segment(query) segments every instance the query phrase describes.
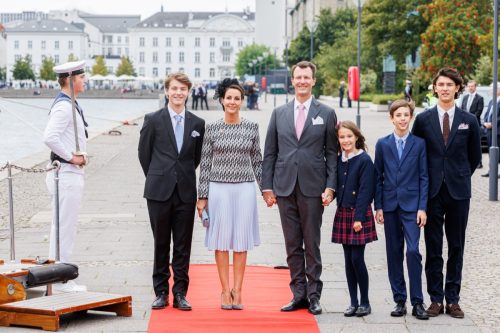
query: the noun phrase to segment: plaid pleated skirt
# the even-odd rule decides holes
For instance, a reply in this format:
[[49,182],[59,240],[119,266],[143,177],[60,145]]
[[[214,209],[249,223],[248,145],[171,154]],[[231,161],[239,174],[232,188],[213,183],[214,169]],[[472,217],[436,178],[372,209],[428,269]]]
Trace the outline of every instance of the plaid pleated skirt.
[[375,226],[375,222],[372,210],[370,205],[367,211],[365,220],[362,224],[362,228],[359,232],[355,232],[353,228],[354,222],[355,209],[353,208],[338,207],[334,219],[332,235],[332,242],[349,245],[363,245],[378,239]]

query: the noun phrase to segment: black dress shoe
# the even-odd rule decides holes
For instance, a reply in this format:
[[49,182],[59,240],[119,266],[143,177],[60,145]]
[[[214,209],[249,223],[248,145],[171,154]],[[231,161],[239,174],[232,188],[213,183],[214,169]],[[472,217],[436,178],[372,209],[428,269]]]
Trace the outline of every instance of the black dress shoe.
[[367,306],[359,306],[356,312],[356,316],[359,317],[365,316],[371,313],[371,306],[369,305]]
[[281,308],[281,311],[285,312],[294,311],[300,309],[305,309],[309,308],[309,303],[308,301],[304,299],[302,300],[298,300],[292,299],[290,303],[287,304]]
[[347,317],[352,317],[356,315],[356,311],[358,307],[350,305],[344,312],[344,316]]
[[422,303],[418,303],[413,306],[412,315],[421,320],[428,320],[429,318],[429,317]]
[[402,302],[398,302],[393,310],[390,315],[393,317],[401,317],[405,315],[406,315],[407,311],[405,303],[405,302],[400,301]]
[[190,304],[186,299],[184,295],[180,294],[176,294],[174,297],[173,307],[176,308],[180,309],[178,310],[188,311],[192,310],[192,308]]
[[168,306],[168,295],[165,293],[160,293],[156,298],[152,304],[152,309],[162,309]]
[[308,312],[314,315],[318,315],[322,313],[322,308],[320,304],[319,300],[314,299],[310,301],[310,305],[308,309]]

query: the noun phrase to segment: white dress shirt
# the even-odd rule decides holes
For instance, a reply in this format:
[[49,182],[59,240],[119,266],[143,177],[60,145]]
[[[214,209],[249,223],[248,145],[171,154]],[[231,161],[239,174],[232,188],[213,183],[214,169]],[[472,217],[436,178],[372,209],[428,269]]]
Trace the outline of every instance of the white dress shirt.
[[447,111],[443,110],[438,104],[437,107],[439,119],[439,122],[441,130],[442,133],[443,131],[443,120],[445,112],[447,112],[449,116],[449,121],[450,131],[453,122],[455,111],[455,105]]

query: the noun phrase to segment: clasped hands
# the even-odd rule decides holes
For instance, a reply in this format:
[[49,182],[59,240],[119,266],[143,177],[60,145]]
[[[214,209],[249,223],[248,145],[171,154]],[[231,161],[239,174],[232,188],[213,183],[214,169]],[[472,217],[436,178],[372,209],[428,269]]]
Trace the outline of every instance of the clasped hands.
[[[333,201],[335,194],[333,190],[328,188],[322,193],[321,198],[323,206],[329,206],[329,204]],[[272,190],[270,191],[265,191],[262,193],[264,201],[265,201],[267,206],[271,207],[278,202],[276,196]]]

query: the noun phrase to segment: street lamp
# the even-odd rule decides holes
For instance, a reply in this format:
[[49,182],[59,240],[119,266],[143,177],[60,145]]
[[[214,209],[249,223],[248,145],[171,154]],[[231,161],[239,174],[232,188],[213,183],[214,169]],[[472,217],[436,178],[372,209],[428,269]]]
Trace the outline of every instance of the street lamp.
[[262,75],[262,62],[264,58],[263,56],[258,56],[257,59],[259,63],[259,75]]
[[256,65],[258,61],[257,59],[253,59],[252,61],[253,67],[253,75],[256,75]]
[[254,75],[253,74],[253,70],[252,66],[253,68],[253,64],[251,61],[248,63],[249,71],[250,69],[250,74]]
[[313,19],[312,21],[308,21],[307,24],[307,26],[310,32],[310,60],[313,61],[314,49],[314,34],[318,26],[318,22]]
[[[357,21],[358,25],[357,38],[357,55],[358,77],[358,82],[361,86],[361,79],[360,81],[361,71],[361,63],[360,59],[361,49],[361,0],[358,0],[358,16]],[[360,107],[360,96],[361,92],[360,92],[358,97],[357,106],[356,123],[358,128],[361,128]]]
[[[263,52],[262,54],[264,61],[264,77],[266,77],[265,97],[265,101],[267,104],[267,83],[268,85],[267,78],[267,62],[269,54],[268,52]],[[262,88],[264,88],[263,86]]]

